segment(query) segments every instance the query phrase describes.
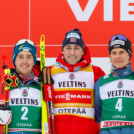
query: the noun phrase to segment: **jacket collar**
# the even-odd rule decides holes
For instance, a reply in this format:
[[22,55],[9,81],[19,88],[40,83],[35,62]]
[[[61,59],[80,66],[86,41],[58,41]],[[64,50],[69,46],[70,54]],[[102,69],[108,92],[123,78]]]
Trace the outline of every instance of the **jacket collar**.
[[132,67],[130,62],[128,65],[120,69],[116,69],[116,68],[112,66],[112,70],[111,71],[112,76],[117,77],[124,78],[132,74],[133,72]]

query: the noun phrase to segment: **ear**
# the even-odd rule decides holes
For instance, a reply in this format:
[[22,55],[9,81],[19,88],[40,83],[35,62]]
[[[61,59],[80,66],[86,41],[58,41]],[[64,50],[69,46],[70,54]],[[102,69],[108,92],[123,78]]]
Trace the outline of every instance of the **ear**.
[[64,51],[62,49],[61,53],[64,55]]
[[82,55],[86,54],[85,53],[85,52],[84,50]]
[[14,65],[16,66],[16,61],[15,59]]

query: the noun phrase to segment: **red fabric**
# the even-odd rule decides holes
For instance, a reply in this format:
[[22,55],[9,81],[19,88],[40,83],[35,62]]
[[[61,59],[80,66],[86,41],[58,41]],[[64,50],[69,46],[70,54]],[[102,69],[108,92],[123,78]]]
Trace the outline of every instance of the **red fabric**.
[[0,134],[3,134],[4,130],[4,126],[2,125],[0,125]]
[[44,96],[45,94],[44,99],[46,101],[54,101],[54,92],[53,85],[45,84],[43,85],[44,89]]
[[[55,115],[54,118],[55,130],[55,134],[99,134],[99,128],[95,120],[87,118],[77,116],[73,115]],[[70,72],[75,70],[74,69],[74,68],[80,66],[81,68],[85,66],[90,64],[91,60],[90,53],[87,47],[85,53],[83,56],[83,60],[75,65],[74,66],[70,65],[64,61],[62,53],[61,53],[57,59],[57,62],[59,62],[66,67],[67,67]],[[94,66],[93,67],[94,79],[95,83],[97,79],[102,76],[106,74],[104,72],[100,67]],[[86,61],[85,63],[82,61]]]
[[100,77],[105,75],[105,73],[100,67],[96,66],[91,66],[93,67],[94,77],[94,82],[96,82],[99,77],[100,79]]
[[60,54],[56,60],[56,61],[60,63],[64,66],[67,67],[69,72],[74,72],[75,70],[75,69],[79,68],[79,69],[86,66],[87,65],[91,63],[90,51],[89,50],[86,46],[85,48],[85,52],[83,56],[82,57],[82,61],[81,61],[74,65],[70,65],[64,61],[63,56],[63,55],[61,52]]
[[35,74],[35,75],[37,78],[40,74],[40,66],[41,65],[37,64],[32,68],[32,70]]
[[55,134],[99,134],[99,129],[97,124],[93,119],[83,118],[71,115],[62,115],[58,116],[58,115],[54,117],[55,130]]

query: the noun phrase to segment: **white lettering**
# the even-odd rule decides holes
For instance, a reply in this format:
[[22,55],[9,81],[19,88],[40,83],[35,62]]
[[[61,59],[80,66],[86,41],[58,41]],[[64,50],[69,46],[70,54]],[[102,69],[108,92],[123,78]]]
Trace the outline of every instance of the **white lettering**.
[[67,33],[67,38],[75,38],[80,39],[80,36],[76,33],[69,33],[68,35]]
[[113,21],[113,0],[104,0],[104,21]]
[[83,12],[79,4],[78,0],[67,0],[67,1],[75,16],[78,22],[79,21],[88,21],[92,14],[99,0],[89,0]]
[[17,123],[16,126],[21,127],[19,126],[24,127],[32,127],[32,124],[30,123],[31,124],[27,123]]
[[64,99],[68,100],[75,99],[80,99],[78,98],[83,99],[91,99],[91,95],[83,95],[77,94],[79,95],[67,93],[64,95],[55,95],[55,99]]
[[110,47],[114,45],[119,44],[124,46],[125,44],[125,42],[121,40],[114,40],[116,41],[112,41],[110,45]]
[[120,17],[121,21],[134,21],[134,13],[130,13],[130,12],[134,12],[134,6],[131,5],[130,7],[129,3],[133,3],[134,5],[134,0],[121,0],[121,19]]
[[[78,1],[79,0],[67,0],[68,3],[78,22],[79,21],[88,21],[93,13],[94,9],[95,11],[96,5],[97,5],[99,0],[89,0],[83,12],[83,10],[82,10],[80,5]],[[123,21],[134,21],[134,0],[120,0],[120,6],[117,8],[120,8],[120,20]],[[113,21],[113,11],[114,7],[113,4],[113,0],[104,0],[104,21]]]

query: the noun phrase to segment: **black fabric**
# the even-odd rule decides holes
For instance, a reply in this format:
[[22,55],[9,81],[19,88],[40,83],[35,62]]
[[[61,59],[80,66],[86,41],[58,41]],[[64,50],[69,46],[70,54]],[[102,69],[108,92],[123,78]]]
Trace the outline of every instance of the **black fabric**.
[[[62,44],[62,51],[64,47],[69,44],[76,44],[80,46],[81,48],[82,46],[83,51],[85,49],[84,40],[83,42],[81,31],[80,33],[79,29],[73,29],[75,30],[68,31],[65,35],[65,37]],[[76,37],[78,36],[72,36],[68,37],[69,33],[70,35],[73,34],[71,35],[75,34],[79,36],[77,37],[81,37],[79,38]]]
[[[117,48],[121,48],[126,50],[126,51],[130,56],[131,58],[132,56],[132,50],[131,45],[132,47],[130,40],[123,35],[119,34],[121,35],[117,34],[117,37],[113,40],[112,39],[113,36],[112,36],[110,41],[109,42],[109,55],[111,53],[112,49]],[[124,36],[124,38],[125,40],[118,38],[121,36],[119,35]],[[124,42],[124,45],[121,44]],[[122,41],[122,43],[119,42]],[[114,37],[115,36],[116,36],[115,34]]]

